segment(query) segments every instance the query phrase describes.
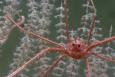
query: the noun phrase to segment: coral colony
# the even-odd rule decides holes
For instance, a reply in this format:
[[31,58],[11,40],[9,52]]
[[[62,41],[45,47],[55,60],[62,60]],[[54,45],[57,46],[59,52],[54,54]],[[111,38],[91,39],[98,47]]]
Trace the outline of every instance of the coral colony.
[[[112,33],[113,29],[111,24],[108,34],[109,37],[105,38],[104,39],[103,34],[101,34],[102,29],[100,25],[99,27],[100,21],[96,19],[97,13],[97,11],[94,4],[93,0],[86,0],[82,3],[83,5],[82,6],[84,10],[84,14],[82,15],[79,27],[76,29],[68,29],[71,28],[68,22],[69,17],[68,12],[70,12],[68,6],[69,8],[68,4],[70,0],[16,0],[3,0],[5,1],[0,1],[0,5],[2,5],[0,8],[0,46],[4,45],[4,43],[10,38],[8,38],[10,34],[14,29],[18,29],[21,34],[20,40],[18,45],[16,45],[16,49],[10,53],[14,56],[11,58],[11,62],[8,64],[7,73],[2,77],[110,77],[108,71],[115,71],[115,66],[112,65],[115,63],[115,55],[114,51],[115,48],[110,45],[115,45],[115,37]],[[111,72],[111,77],[115,77],[115,72]],[[3,57],[2,52],[3,54],[2,47],[0,51],[1,55],[0,56]],[[53,36],[53,40],[49,40],[52,38]]]

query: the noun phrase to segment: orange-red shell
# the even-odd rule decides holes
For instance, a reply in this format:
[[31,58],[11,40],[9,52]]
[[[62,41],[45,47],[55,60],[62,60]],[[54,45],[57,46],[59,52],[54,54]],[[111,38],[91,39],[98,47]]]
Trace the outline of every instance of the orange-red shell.
[[67,51],[68,51],[70,56],[73,58],[77,59],[81,59],[81,58],[85,57],[85,55],[84,50],[86,46],[85,45],[81,40],[76,40],[69,42],[66,47]]

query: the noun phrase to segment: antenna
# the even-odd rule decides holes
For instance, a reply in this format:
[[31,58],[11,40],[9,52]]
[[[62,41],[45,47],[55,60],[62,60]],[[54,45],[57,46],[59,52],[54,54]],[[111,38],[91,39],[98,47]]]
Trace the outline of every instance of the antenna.
[[64,0],[64,8],[65,20],[66,26],[66,30],[67,42],[71,41],[70,40],[70,38],[68,28],[68,22],[67,9],[67,0]]

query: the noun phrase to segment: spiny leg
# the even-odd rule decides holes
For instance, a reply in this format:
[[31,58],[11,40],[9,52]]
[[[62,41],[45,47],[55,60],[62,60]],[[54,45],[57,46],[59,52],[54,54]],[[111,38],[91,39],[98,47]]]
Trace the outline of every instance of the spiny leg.
[[[89,46],[86,50],[87,52],[93,48],[96,48],[94,47],[99,46],[112,41],[115,40],[115,36],[114,36],[112,37],[111,37],[101,41],[99,41],[95,44]],[[90,30],[88,37],[88,44],[90,44],[90,40],[92,36],[93,26],[95,26],[95,20],[96,16],[94,15],[92,23],[91,24],[92,28]],[[94,5],[93,0],[91,0],[91,2],[93,6],[94,10],[94,14],[95,14],[96,14],[96,10]]]
[[91,44],[90,47],[89,45],[85,51],[86,52],[90,52],[90,50],[98,46],[100,46],[107,43],[111,42],[115,40],[115,36],[112,37],[104,39],[106,40],[98,41],[94,44]]
[[[20,20],[19,19],[17,23],[19,26],[23,24],[25,20],[22,16]],[[7,35],[6,40],[8,39],[9,35],[11,32],[16,26],[14,25],[12,26],[11,27],[11,28],[8,33],[8,37]]]
[[93,35],[93,31],[95,26],[96,15],[93,15],[93,19],[90,25],[90,31],[88,33],[88,44],[90,44],[90,41]]
[[[22,16],[17,20],[19,21],[16,21],[16,24],[19,26],[23,25],[24,21],[25,23],[25,18],[26,17]],[[9,17],[11,20],[10,15],[7,15],[3,17],[8,20],[9,20]],[[14,28],[17,26],[14,24],[13,27]],[[12,18],[12,20],[13,20],[13,19]]]
[[39,76],[37,77],[47,77],[48,75],[58,64],[66,55],[62,55],[60,56],[55,60],[51,66],[47,68],[47,72],[46,70],[44,74],[43,73]]
[[[33,36],[46,41],[49,43],[58,47],[63,47],[63,46],[55,42],[50,40],[47,38],[46,38],[39,34],[33,32],[29,32],[27,31],[19,25],[19,21],[18,24],[8,15],[6,15],[5,18],[7,18],[9,20],[15,25],[23,32],[28,34],[29,35],[33,35]],[[21,19],[25,20],[25,18],[26,17],[22,16],[23,18]]]
[[86,68],[86,77],[91,77],[91,69],[90,65],[87,58],[86,60],[85,58]]
[[19,73],[30,64],[37,59],[40,59],[47,50],[48,52],[48,49],[45,49],[43,50],[32,58],[28,61],[18,68],[13,72],[6,77],[13,77],[17,75]]
[[69,31],[68,26],[69,28],[68,24],[68,20],[67,11],[67,0],[64,0],[64,10],[65,18],[66,30],[67,42],[67,43],[70,42],[70,38]]
[[96,9],[92,0],[90,0],[91,3],[94,11],[93,18],[91,22],[89,29],[90,27],[90,29],[88,33],[88,46],[90,43],[90,39],[91,39],[93,35],[93,31],[95,27],[96,15]]
[[68,29],[68,22],[67,9],[67,0],[64,0],[64,10],[65,18],[66,30],[67,42],[71,41],[70,40],[70,37]]
[[90,0],[93,7],[94,12],[96,15],[96,10],[93,0]]
[[91,54],[97,57],[98,58],[100,58],[106,61],[110,62],[114,62],[115,64],[115,60],[113,58],[107,57],[105,55],[93,52]]
[[38,59],[39,60],[46,52],[51,51],[65,51],[63,49],[57,48],[47,48],[42,50],[33,57],[28,61],[23,64],[23,65],[18,68],[13,72],[8,75],[7,77],[13,77],[17,75],[19,73],[29,65],[33,63],[34,61]]
[[[64,58],[64,55],[61,56],[55,61],[53,63],[50,67],[49,66],[46,72],[44,73],[46,74],[42,74],[38,77],[47,77],[49,73],[50,72],[54,69],[53,68],[57,66],[60,61]],[[64,0],[64,10],[65,18],[66,30],[67,42],[71,41],[70,40],[70,38],[68,28],[68,22],[67,9],[67,0]]]

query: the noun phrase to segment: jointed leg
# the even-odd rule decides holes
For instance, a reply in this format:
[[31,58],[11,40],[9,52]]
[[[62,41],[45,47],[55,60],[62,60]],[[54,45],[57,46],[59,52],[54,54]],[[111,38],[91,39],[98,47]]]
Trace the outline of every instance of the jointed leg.
[[115,40],[115,36],[114,36],[112,37],[111,37],[101,41],[97,41],[96,43],[89,46],[85,51],[87,52],[96,47],[99,46],[103,45],[103,44],[111,42]]
[[88,44],[90,44],[90,41],[93,35],[93,31],[95,26],[96,15],[93,15],[93,19],[90,25],[90,31],[88,33]]
[[86,60],[85,58],[86,68],[86,77],[91,77],[91,70],[90,65],[87,58]]
[[96,10],[93,0],[90,0],[93,7],[94,12],[96,15]]
[[90,42],[90,40],[92,36],[92,32],[94,28],[95,24],[96,17],[95,13],[96,15],[96,9],[94,5],[93,0],[90,0],[94,10],[94,14],[93,19],[90,25],[90,30],[88,36],[88,46],[89,44],[90,46],[86,49],[86,53],[87,52],[89,51],[97,46],[99,46],[112,41],[115,40],[115,36],[111,37],[101,41],[99,41],[95,44],[94,44],[90,45]]
[[96,15],[96,9],[92,0],[89,1],[91,2],[94,12],[93,16],[90,26],[90,31],[88,33],[88,44],[90,44],[90,39],[91,39],[93,35],[93,31],[95,27]]
[[111,59],[113,58],[107,57],[104,55],[93,52],[90,54],[92,54],[98,58],[100,58],[106,61],[113,62],[115,62],[115,60]]
[[70,37],[68,29],[68,22],[67,9],[67,0],[64,0],[64,10],[65,18],[66,30],[67,42],[70,42]]
[[[39,60],[46,52],[51,51],[61,51],[61,49],[55,48],[48,48],[44,49],[33,57],[28,61],[23,64],[23,65],[18,68],[13,72],[6,77],[14,77],[15,76],[28,66],[28,65],[33,63],[34,61],[38,59]],[[63,50],[62,49],[62,51],[63,51]]]
[[20,26],[24,24],[23,23],[25,19],[25,17],[23,15],[21,19],[22,19],[21,22],[16,22],[8,15],[6,15],[5,18],[9,20],[16,26],[23,32],[28,34],[29,35],[33,35],[33,36],[46,41],[49,43],[58,47],[62,47],[63,49],[63,46],[57,43],[52,41],[47,38],[44,37],[39,34],[33,33],[35,32],[30,32],[26,31],[23,27]]
[[40,76],[37,77],[47,77],[48,75],[58,64],[65,56],[66,55],[62,55],[58,57],[59,58],[55,60],[51,66],[47,68],[47,72],[46,70],[44,74],[43,72]]

